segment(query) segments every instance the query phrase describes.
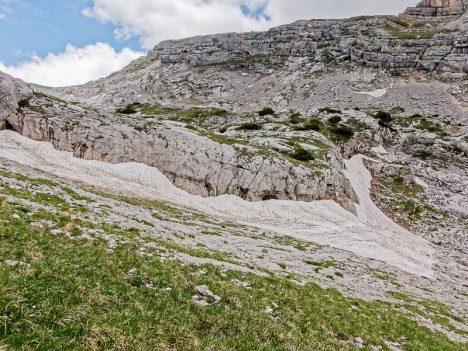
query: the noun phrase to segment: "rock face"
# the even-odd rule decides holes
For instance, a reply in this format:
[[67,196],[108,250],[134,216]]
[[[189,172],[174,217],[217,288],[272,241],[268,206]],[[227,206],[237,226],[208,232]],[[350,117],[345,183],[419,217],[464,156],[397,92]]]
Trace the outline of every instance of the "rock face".
[[8,128],[34,140],[49,141],[59,150],[70,151],[77,157],[114,163],[129,162],[140,162],[157,168],[163,173],[177,186],[193,194],[204,196],[216,196],[226,194],[236,195],[247,200],[254,201],[273,199],[283,199],[309,201],[319,199],[334,199],[348,209],[353,210],[353,203],[357,200],[349,183],[342,173],[338,153],[325,171],[319,175],[313,170],[285,158],[259,154],[257,150],[252,150],[247,146],[222,144],[188,130],[180,125],[170,123],[148,127],[137,125],[134,120],[121,118],[108,114],[102,114],[39,96],[32,96],[25,107],[20,107],[18,113],[10,114],[6,121]]
[[410,7],[405,11],[404,16],[410,18],[414,17],[419,18],[440,18],[458,16],[462,15],[468,8],[468,2],[465,0],[423,0],[415,7]]
[[6,121],[8,117],[16,114],[19,112],[17,110],[21,101],[26,101],[31,98],[33,93],[32,89],[22,82],[13,78],[10,76],[0,72],[0,129],[4,129],[6,126]]
[[[465,73],[468,51],[467,33],[463,31],[440,32],[429,39],[427,32],[405,34],[405,28],[400,26],[399,21],[388,16],[362,19],[311,21],[299,21],[292,24],[274,28],[266,32],[238,34],[230,34],[196,37],[182,40],[161,42],[147,55],[153,60],[159,60],[163,63],[185,63],[193,66],[202,65],[224,65],[237,68],[246,67],[261,73],[274,71],[290,57],[307,57],[314,60],[320,59],[325,62],[334,62],[351,61],[367,67],[380,67],[396,69],[420,68],[427,71],[442,70],[458,73]],[[464,3],[457,1],[458,6],[446,8],[446,12],[465,9]],[[425,11],[426,7],[418,7],[421,11]],[[443,11],[436,7],[433,11]]]

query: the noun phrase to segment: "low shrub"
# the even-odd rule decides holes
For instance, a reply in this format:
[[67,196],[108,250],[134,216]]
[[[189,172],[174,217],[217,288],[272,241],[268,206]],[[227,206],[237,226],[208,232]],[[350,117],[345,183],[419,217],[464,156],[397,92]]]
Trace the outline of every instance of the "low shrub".
[[354,135],[354,131],[350,128],[346,126],[338,126],[331,129],[330,129],[332,133],[345,139],[351,139]]
[[294,114],[290,116],[289,120],[291,124],[297,124],[301,122],[301,114],[299,113],[294,113]]
[[319,112],[331,113],[329,114],[336,113],[341,114],[342,112],[341,110],[328,107],[323,107],[325,108],[321,108],[320,107]]
[[116,109],[116,112],[122,114],[134,114],[138,112],[136,108],[136,107],[140,105],[140,103],[134,102],[136,103],[126,105],[125,107]]
[[260,111],[258,113],[259,116],[273,115],[276,112],[270,107],[265,107]]
[[337,124],[342,121],[342,118],[339,116],[334,116],[328,119],[329,124],[330,123],[333,124]]
[[385,111],[377,111],[376,113],[371,116],[385,123],[389,123],[392,121],[392,117],[390,113]]
[[236,128],[236,130],[258,130],[262,129],[262,126],[260,124],[252,122],[248,122],[246,123],[245,123]]
[[315,159],[311,152],[308,150],[307,150],[300,146],[296,146],[294,151],[291,155],[291,157],[297,160],[302,161],[311,161]]
[[22,108],[30,106],[29,105],[29,99],[23,99],[25,100],[21,100],[18,102],[18,106]]

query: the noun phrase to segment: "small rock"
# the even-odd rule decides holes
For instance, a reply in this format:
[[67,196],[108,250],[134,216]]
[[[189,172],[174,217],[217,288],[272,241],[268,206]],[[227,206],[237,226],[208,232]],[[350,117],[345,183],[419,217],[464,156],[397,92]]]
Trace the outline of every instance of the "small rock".
[[231,282],[239,286],[244,287],[247,289],[253,289],[250,286],[250,284],[246,282],[243,282],[237,279],[232,279]]
[[268,305],[265,309],[265,313],[270,314],[271,314],[275,311],[269,306]]
[[[217,304],[222,299],[220,296],[216,295],[205,285],[201,286],[197,286],[195,289],[200,296],[193,296],[192,299],[195,302],[199,305],[205,306],[213,304]],[[204,300],[204,302],[201,301]]]
[[195,289],[197,292],[199,294],[206,297],[212,295],[212,293],[206,285],[202,285],[204,286],[197,286]]
[[206,299],[200,297],[196,295],[195,295],[193,296],[192,297],[192,301],[197,305],[202,307],[206,307],[210,305],[206,300]]
[[206,274],[208,273],[204,270],[199,270],[198,269],[197,274],[204,276],[208,275]]
[[361,338],[360,337],[356,337],[354,341],[355,345],[359,348],[363,348],[364,346],[364,340]]
[[27,263],[19,261],[5,260],[4,263],[5,264],[9,266],[18,267],[30,267],[31,265]]
[[17,214],[13,214],[12,217],[14,219],[20,219],[21,217]]

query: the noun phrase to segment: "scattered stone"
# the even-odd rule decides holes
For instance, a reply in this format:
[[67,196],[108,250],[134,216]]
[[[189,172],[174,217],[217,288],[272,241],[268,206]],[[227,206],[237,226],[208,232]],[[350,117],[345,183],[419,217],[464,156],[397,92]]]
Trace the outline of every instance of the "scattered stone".
[[18,261],[9,260],[5,260],[4,263],[5,264],[9,266],[18,267],[25,267],[27,268],[31,266],[30,264],[24,262]]
[[385,341],[386,346],[392,351],[402,351],[401,346],[401,344],[397,342]]
[[17,214],[13,214],[12,217],[14,219],[20,219],[21,217]]
[[247,282],[243,282],[237,279],[232,279],[231,282],[239,286],[244,287],[249,290],[252,289],[249,283]]
[[359,348],[363,348],[364,346],[364,340],[360,337],[356,337],[354,340],[355,345]]
[[196,288],[195,289],[198,294],[193,296],[192,297],[193,302],[200,306],[205,307],[205,306],[214,305],[220,302],[221,301],[221,297],[217,295],[216,295],[205,285],[201,286],[194,287]]

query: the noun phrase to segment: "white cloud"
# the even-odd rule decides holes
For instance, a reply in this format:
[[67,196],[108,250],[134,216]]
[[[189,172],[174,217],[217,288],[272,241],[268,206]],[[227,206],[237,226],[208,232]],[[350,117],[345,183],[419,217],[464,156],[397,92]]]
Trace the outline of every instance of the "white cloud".
[[19,64],[15,66],[6,66],[0,62],[0,70],[27,82],[54,87],[76,85],[107,76],[111,73],[120,70],[130,62],[144,54],[127,48],[124,49],[120,52],[116,52],[110,45],[98,42],[98,43],[79,48],[69,44],[63,53],[55,54],[49,54],[43,58],[34,56],[28,61]]
[[7,16],[4,14],[0,13],[0,20],[5,18]]
[[[263,30],[300,19],[325,18],[341,18],[367,14],[397,14],[401,12],[408,6],[416,4],[417,0],[326,0],[179,0],[134,0],[129,3],[127,0],[94,0],[94,6],[83,11],[85,16],[94,18],[104,23],[112,23],[118,28],[115,33],[118,39],[124,39],[130,36],[136,36],[140,37],[143,47],[149,49],[162,40],[175,39],[191,36],[216,33]],[[241,10],[241,5],[246,5],[253,9],[264,4],[270,21],[260,16],[259,20],[244,15]]]

